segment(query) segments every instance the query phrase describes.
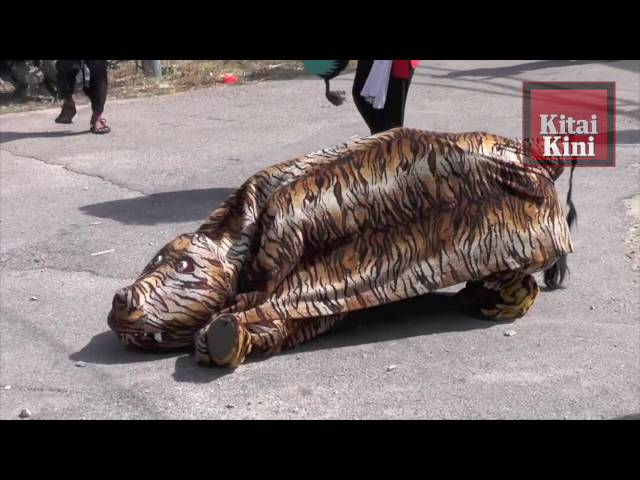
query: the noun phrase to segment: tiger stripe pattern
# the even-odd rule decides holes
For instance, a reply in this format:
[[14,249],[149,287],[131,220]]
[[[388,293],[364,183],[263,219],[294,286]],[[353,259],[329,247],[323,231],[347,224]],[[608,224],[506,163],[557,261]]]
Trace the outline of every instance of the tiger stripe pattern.
[[116,294],[108,323],[124,342],[147,348],[171,348],[195,343],[196,360],[203,364],[238,366],[248,354],[273,354],[327,331],[349,312],[406,299],[467,281],[460,300],[490,319],[512,320],[526,314],[539,290],[531,274],[546,269],[574,249],[554,184],[563,170],[553,165],[531,163],[524,153],[523,142],[481,132],[454,134],[398,128],[271,166],[252,176],[193,233],[180,236],[158,253],[135,283]]

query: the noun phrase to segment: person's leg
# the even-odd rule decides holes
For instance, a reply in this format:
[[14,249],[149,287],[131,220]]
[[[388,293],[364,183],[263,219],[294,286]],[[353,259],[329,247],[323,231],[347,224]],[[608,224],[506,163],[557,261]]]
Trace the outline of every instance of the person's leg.
[[92,111],[92,115],[90,123],[92,132],[102,134],[110,132],[110,128],[106,125],[106,120],[102,118],[107,96],[108,83],[107,72],[107,60],[87,60],[86,63],[90,73],[90,83],[88,93],[91,101]]
[[58,90],[60,97],[63,101],[62,111],[56,119],[56,123],[62,123],[67,124],[72,123],[72,120],[76,113],[75,101],[73,96],[75,88],[76,77],[79,71],[80,65],[80,60],[58,60],[56,63]]
[[404,115],[407,97],[409,88],[413,74],[413,72],[410,68],[409,79],[401,79],[391,76],[387,93],[387,96],[384,108],[380,110],[380,114],[376,125],[382,131],[388,130],[393,128],[402,127],[404,124]]
[[408,91],[414,71],[410,68],[409,79],[401,79],[395,78],[391,74],[384,109],[376,109],[360,95],[373,64],[373,60],[359,60],[353,87],[353,93],[354,101],[361,115],[370,129],[372,134],[374,134],[404,125],[404,113]]
[[373,135],[374,134],[383,131],[380,121],[382,117],[381,110],[375,110],[370,103],[366,101],[364,97],[360,95],[366,81],[373,65],[374,60],[358,60],[357,68],[354,81],[352,92],[354,102],[358,110]]

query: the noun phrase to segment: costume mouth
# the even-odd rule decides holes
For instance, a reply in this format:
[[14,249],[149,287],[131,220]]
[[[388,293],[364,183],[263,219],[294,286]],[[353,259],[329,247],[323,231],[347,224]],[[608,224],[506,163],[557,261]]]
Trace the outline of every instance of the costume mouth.
[[148,349],[160,349],[158,350],[181,348],[193,345],[193,334],[190,332],[179,332],[171,333],[156,329],[152,330],[144,327],[144,316],[142,316],[135,322],[139,327],[133,325],[128,326],[124,326],[118,322],[115,312],[112,310],[109,314],[107,323],[124,345]]
[[188,347],[193,345],[193,336],[177,336],[163,332],[158,332],[152,333],[137,331],[128,331],[126,332],[116,332],[117,336],[124,345],[147,350],[163,350],[183,348]]
[[160,332],[153,333],[137,332],[125,332],[117,334],[120,340],[126,345],[148,349],[150,348],[161,349],[168,349],[179,348],[189,346],[193,343],[192,338],[186,338],[178,339],[171,335]]

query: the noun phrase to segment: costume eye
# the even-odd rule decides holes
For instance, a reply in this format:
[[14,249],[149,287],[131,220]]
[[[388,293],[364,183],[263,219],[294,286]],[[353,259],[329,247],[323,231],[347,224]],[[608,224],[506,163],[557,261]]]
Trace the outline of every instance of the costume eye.
[[159,265],[164,259],[163,255],[159,254],[158,254],[151,262],[154,267]]
[[176,267],[176,270],[181,273],[189,273],[193,271],[194,267],[193,263],[190,259],[184,258],[180,261],[179,261]]

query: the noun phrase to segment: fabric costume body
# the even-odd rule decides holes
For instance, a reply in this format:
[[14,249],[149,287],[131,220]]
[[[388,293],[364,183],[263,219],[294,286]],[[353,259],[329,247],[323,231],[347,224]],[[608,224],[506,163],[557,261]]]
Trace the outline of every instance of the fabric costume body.
[[[457,284],[467,283],[458,298],[478,315],[499,320],[519,319],[531,306],[539,290],[532,273],[546,269],[572,250],[568,227],[553,183],[563,170],[528,165],[520,142],[485,133],[446,134],[398,128],[379,134],[274,165],[249,178],[195,233],[180,237],[160,252],[158,264],[150,264],[134,284],[116,295],[108,323],[125,343],[154,348],[169,348],[194,341],[198,363],[237,367],[249,354],[272,354],[325,332],[349,312],[406,299]],[[175,267],[189,254],[201,270],[180,276]],[[179,325],[156,319],[176,316],[178,307],[186,309]],[[151,331],[159,340],[150,340]]]

